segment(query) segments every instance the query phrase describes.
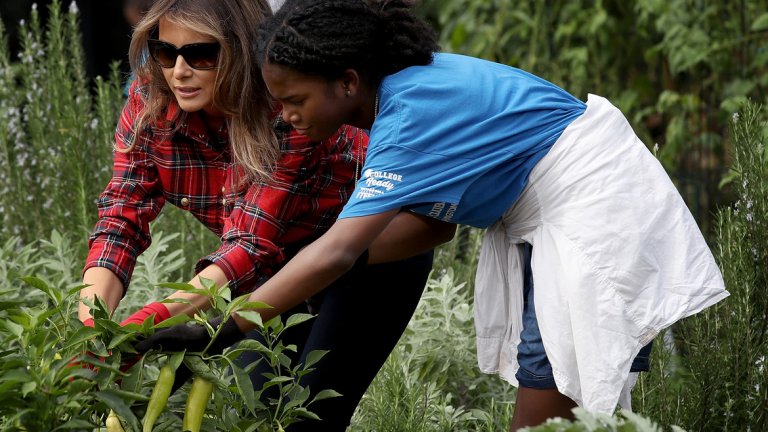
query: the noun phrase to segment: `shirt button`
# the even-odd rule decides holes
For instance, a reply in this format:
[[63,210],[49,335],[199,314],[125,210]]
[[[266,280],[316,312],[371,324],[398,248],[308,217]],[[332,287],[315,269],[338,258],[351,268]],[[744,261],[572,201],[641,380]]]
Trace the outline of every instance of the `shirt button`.
[[224,193],[226,192],[226,190],[225,186],[222,186],[221,192]]
[[189,205],[190,200],[188,198],[184,197],[185,198],[182,198],[180,202],[182,206],[186,207],[187,206]]

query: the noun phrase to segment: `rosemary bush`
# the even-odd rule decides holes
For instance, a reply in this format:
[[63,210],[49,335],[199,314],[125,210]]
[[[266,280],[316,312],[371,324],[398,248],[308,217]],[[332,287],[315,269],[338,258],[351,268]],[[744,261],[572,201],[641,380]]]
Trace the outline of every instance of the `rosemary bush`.
[[364,396],[352,422],[351,431],[405,432],[410,431],[496,431],[506,429],[510,422],[515,392],[512,387],[495,376],[480,373],[477,365],[472,303],[474,276],[483,230],[461,227],[453,241],[436,250],[434,269],[421,300],[401,340]]
[[74,1],[67,11],[63,11],[59,1],[55,0],[50,6],[50,16],[45,28],[41,24],[37,9],[33,7],[29,20],[20,22],[21,50],[18,54],[18,62],[12,64],[6,41],[0,45],[0,152],[0,238],[16,235],[26,242],[47,236],[50,229],[55,228],[62,232],[79,232],[85,235],[83,228],[92,225],[95,199],[108,180],[111,171],[108,162],[111,152],[109,143],[114,132],[115,120],[122,104],[117,72],[115,68],[109,80],[96,80],[93,95],[84,73],[84,62],[77,19],[77,11]]
[[768,155],[765,148],[766,126],[760,107],[750,103],[731,118],[732,157],[731,182],[737,200],[733,205],[719,210],[716,217],[715,253],[731,296],[713,307],[682,322],[674,328],[677,345],[656,344],[654,355],[654,370],[639,383],[640,391],[635,391],[636,406],[640,411],[663,423],[673,422],[691,430],[766,430],[768,426],[768,279]]

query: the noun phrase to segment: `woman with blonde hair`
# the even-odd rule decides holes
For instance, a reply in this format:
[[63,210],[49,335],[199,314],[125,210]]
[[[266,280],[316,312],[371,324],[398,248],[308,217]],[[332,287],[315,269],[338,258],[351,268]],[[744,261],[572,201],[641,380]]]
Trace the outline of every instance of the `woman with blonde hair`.
[[[234,295],[243,295],[256,289],[302,247],[321,235],[331,226],[354,188],[367,145],[367,135],[359,129],[343,124],[322,140],[313,141],[279,118],[280,107],[271,100],[252,52],[258,25],[272,13],[265,0],[160,0],[155,2],[133,32],[129,57],[136,76],[115,133],[114,175],[98,200],[99,219],[90,238],[81,298],[101,297],[112,312],[126,293],[137,258],[151,243],[149,226],[167,202],[190,212],[221,239],[221,247],[199,260],[192,285],[201,287],[199,276],[229,286]],[[430,252],[406,261],[366,267],[313,299],[319,317],[293,330],[284,343],[298,345],[295,361],[301,362],[311,350],[331,350],[304,379],[314,393],[329,387],[345,395],[312,406],[323,421],[323,430],[344,429],[362,395],[398,339],[415,308],[432,264]],[[168,297],[183,302],[148,304],[123,322],[141,322],[153,315],[156,324],[176,314],[191,314],[210,307],[208,297],[179,291]],[[400,299],[386,310],[370,307],[385,289]],[[79,319],[92,326],[88,305],[79,305]],[[265,381],[258,369],[251,375],[256,386]],[[398,322],[393,326],[378,326],[384,318]],[[304,302],[291,312],[308,310]],[[367,290],[351,289],[366,285]]]

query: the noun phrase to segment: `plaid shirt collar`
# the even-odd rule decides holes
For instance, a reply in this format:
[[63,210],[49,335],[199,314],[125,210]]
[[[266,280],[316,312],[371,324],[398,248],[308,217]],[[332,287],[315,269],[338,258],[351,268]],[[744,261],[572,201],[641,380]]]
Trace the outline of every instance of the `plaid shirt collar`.
[[229,151],[229,137],[226,121],[218,131],[211,131],[205,123],[202,111],[194,112],[189,112],[183,111],[174,99],[168,105],[163,121],[152,127],[152,131],[154,135],[163,135],[169,132],[174,133],[179,133],[187,137],[200,144],[205,145],[217,151]]

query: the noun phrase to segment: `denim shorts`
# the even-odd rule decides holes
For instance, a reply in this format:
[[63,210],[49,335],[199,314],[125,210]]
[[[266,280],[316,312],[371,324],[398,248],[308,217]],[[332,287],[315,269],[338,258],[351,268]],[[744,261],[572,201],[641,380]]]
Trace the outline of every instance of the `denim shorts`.
[[[530,263],[530,246],[527,245],[525,254],[526,266],[524,280],[524,298],[523,329],[517,355],[519,366],[516,377],[521,387],[537,389],[552,389],[556,388],[551,366],[544,349],[534,309],[533,281]],[[637,372],[648,371],[650,367],[650,357],[652,346],[652,342],[642,348],[631,364],[630,372]]]

